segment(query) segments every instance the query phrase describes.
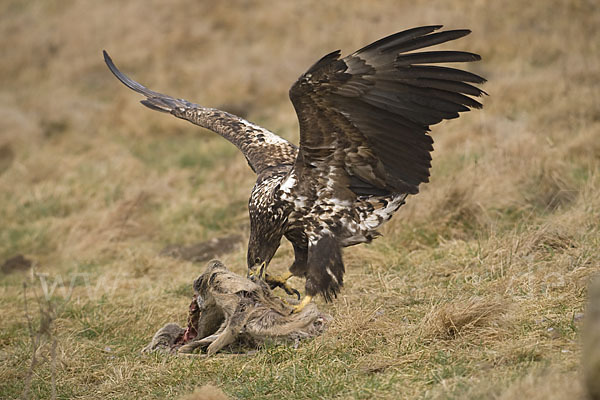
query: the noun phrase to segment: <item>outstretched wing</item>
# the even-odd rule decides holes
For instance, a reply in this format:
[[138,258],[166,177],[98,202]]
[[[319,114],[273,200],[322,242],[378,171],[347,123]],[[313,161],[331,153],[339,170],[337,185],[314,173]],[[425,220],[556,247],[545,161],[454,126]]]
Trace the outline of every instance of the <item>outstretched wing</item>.
[[480,55],[457,51],[413,51],[460,38],[471,32],[467,30],[453,30],[435,33],[442,26],[426,26],[403,31],[377,41],[340,60],[340,51],[329,53],[311,67],[290,89],[290,97],[297,113],[300,125],[300,150],[295,169],[307,180],[317,171],[331,174],[332,167],[339,166],[337,179],[342,181],[356,194],[417,193],[419,184],[428,181],[433,140],[427,133],[430,126],[444,120],[458,117],[459,113],[483,106],[470,96],[480,96],[485,93],[470,83],[485,83],[483,78],[465,71],[430,64],[479,61]]
[[108,54],[104,51],[104,60],[111,71],[123,84],[146,97],[141,103],[154,110],[168,113],[220,134],[240,149],[246,158],[251,168],[258,174],[271,167],[294,163],[298,152],[297,147],[275,134],[265,129],[227,112],[212,108],[206,108],[182,99],[176,99],[170,96],[155,92],[132,80],[117,69]]

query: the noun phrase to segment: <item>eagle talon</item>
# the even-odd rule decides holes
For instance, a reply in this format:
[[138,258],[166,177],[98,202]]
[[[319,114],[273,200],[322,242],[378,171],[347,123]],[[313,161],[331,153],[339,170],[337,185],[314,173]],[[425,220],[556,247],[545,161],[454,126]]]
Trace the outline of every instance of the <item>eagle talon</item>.
[[298,290],[294,289],[292,289],[292,293],[290,293],[288,292],[289,295],[291,295],[295,294],[297,296],[297,300],[300,301],[301,297],[301,296]]
[[299,304],[293,307],[293,309],[290,314],[298,314],[303,311],[303,310],[311,301],[313,297],[314,296],[306,295]]
[[256,282],[260,280],[265,280],[268,275],[266,274],[265,273],[266,267],[266,263],[262,263],[257,267],[259,268],[249,269],[247,274],[247,278],[254,282]]
[[265,281],[269,286],[271,290],[276,289],[274,288],[278,287],[282,288],[288,295],[295,295],[299,302],[301,297],[299,291],[290,286],[287,282],[292,275],[290,272],[289,272],[281,276],[277,276],[265,274]]
[[[291,296],[294,295],[296,296],[298,301],[300,301],[301,297],[300,292],[297,290],[293,288],[289,287],[289,285],[284,285],[286,286],[280,286],[287,294]],[[273,289],[272,287],[271,289]]]

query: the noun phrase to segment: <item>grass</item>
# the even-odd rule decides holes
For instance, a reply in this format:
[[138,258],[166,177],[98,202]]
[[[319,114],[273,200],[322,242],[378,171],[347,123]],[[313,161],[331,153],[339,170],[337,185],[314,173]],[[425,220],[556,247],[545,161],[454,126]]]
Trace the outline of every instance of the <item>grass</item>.
[[[583,396],[580,335],[588,282],[600,269],[600,83],[600,8],[588,1],[490,2],[479,1],[281,2],[198,3],[181,0],[170,2],[5,1],[0,6],[0,180],[0,262],[21,253],[34,262],[31,270],[0,275],[0,398],[220,398],[246,398],[569,399]],[[167,244],[189,244],[236,232],[248,235],[246,202],[254,177],[242,156],[220,137],[138,105],[139,97],[119,85],[102,63],[101,50],[106,48],[124,71],[151,88],[206,105],[234,110],[296,142],[297,122],[286,92],[293,81],[320,56],[340,47],[346,54],[380,37],[415,25],[441,23],[450,28],[471,28],[474,33],[454,45],[482,55],[484,61],[467,67],[488,78],[484,108],[433,128],[435,148],[431,181],[405,205],[372,244],[347,249],[344,255],[347,269],[344,290],[333,304],[317,303],[335,318],[325,335],[297,346],[268,345],[252,355],[221,354],[209,359],[139,354],[158,328],[169,321],[185,322],[192,281],[205,267],[157,255]],[[242,246],[221,258],[234,272],[245,272],[245,250]],[[284,243],[270,268],[282,271],[292,261],[292,247]]]

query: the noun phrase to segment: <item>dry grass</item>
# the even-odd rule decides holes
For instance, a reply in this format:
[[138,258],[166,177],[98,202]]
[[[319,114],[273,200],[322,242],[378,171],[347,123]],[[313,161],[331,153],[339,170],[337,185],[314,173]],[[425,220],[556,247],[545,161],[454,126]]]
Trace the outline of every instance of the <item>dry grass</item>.
[[181,400],[227,400],[228,398],[220,389],[214,386],[210,385],[205,385],[195,390],[193,393],[184,396],[179,399]]
[[[361,2],[211,2],[7,0],[0,3],[0,247],[0,263],[21,253],[33,262],[33,269],[0,276],[0,398],[52,397],[54,376],[57,398],[170,398],[192,394],[197,387],[213,384],[232,398],[573,398],[584,393],[579,381],[580,325],[589,278],[600,271],[600,41],[600,9],[596,1],[453,1],[429,0]],[[346,250],[347,283],[339,299],[331,305],[319,304],[336,318],[327,335],[293,348],[269,345],[251,357],[218,356],[204,361],[139,355],[139,351],[164,322],[185,320],[191,282],[205,266],[158,256],[170,244],[187,245],[248,230],[246,202],[254,177],[235,148],[216,136],[140,106],[138,97],[117,83],[102,62],[101,49],[107,49],[122,69],[151,88],[208,105],[233,110],[295,142],[298,123],[286,93],[291,83],[320,56],[340,47],[346,53],[387,34],[416,25],[436,23],[452,28],[468,27],[475,32],[455,45],[482,55],[485,61],[468,67],[489,79],[484,109],[436,127],[432,178],[384,229],[385,236],[372,244]],[[40,362],[26,385],[32,350],[23,301],[23,280],[38,294],[48,293],[54,313],[51,335],[37,351],[43,356],[55,339],[55,363]],[[234,272],[244,272],[245,251],[242,245],[221,258]],[[291,247],[285,244],[275,257],[272,269],[283,270],[292,259]],[[33,327],[44,319],[31,312]]]
[[474,333],[481,337],[484,333],[484,329],[487,328],[489,334],[493,336],[498,336],[501,331],[499,320],[505,311],[505,305],[499,301],[488,300],[480,298],[473,298],[466,301],[456,301],[433,308],[429,315],[426,316],[423,322],[424,336],[430,336],[434,338],[445,339],[454,339],[456,337]]

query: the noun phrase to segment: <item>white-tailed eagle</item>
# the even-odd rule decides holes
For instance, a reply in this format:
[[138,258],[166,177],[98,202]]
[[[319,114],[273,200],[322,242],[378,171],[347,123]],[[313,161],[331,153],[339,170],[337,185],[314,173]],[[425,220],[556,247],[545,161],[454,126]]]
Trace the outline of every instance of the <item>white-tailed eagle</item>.
[[[341,248],[370,241],[378,235],[377,229],[392,217],[408,195],[418,193],[420,183],[428,181],[433,140],[428,134],[430,126],[443,120],[457,118],[459,113],[483,106],[473,98],[485,93],[472,84],[484,84],[485,79],[472,73],[435,64],[478,61],[480,55],[459,51],[421,51],[426,48],[466,36],[470,30],[452,30],[436,32],[442,26],[423,26],[397,33],[379,40],[343,58],[337,50],[320,59],[294,83],[289,92],[299,120],[301,142],[298,147],[269,131],[232,114],[154,92],[127,77],[118,70],[105,51],[104,58],[112,73],[125,85],[146,97],[141,103],[152,109],[166,112],[218,133],[239,148],[258,177],[249,199],[250,233],[247,256],[249,275],[264,279],[273,287],[280,286],[290,293],[299,294],[286,283],[292,275],[306,278],[306,295],[295,310],[300,311],[316,294],[322,294],[327,301],[336,296],[342,286],[344,270]],[[284,277],[266,275],[266,268],[279,246],[283,235],[292,243],[296,258]]]

